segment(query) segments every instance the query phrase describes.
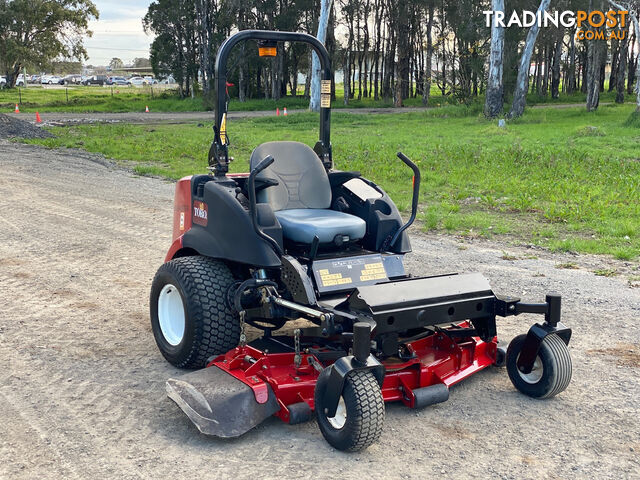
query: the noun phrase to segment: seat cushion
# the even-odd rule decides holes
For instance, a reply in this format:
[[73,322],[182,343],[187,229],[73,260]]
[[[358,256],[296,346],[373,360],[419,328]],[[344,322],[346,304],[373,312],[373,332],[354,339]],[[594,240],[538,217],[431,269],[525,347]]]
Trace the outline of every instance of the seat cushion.
[[283,234],[286,239],[296,242],[308,244],[312,243],[314,236],[318,236],[320,243],[332,243],[337,235],[347,236],[351,240],[358,240],[365,236],[366,230],[366,222],[360,218],[346,213],[325,209],[291,209],[274,212],[283,229]]
[[331,188],[325,168],[317,154],[306,144],[290,141],[275,141],[261,144],[253,152],[250,159],[250,168],[252,169],[267,156],[271,155],[274,159],[274,163],[258,174],[258,178],[269,178],[278,181],[278,185],[267,188],[258,192],[257,199],[259,203],[269,203],[273,211],[292,209],[310,208],[315,209],[326,209],[330,208],[332,196]]

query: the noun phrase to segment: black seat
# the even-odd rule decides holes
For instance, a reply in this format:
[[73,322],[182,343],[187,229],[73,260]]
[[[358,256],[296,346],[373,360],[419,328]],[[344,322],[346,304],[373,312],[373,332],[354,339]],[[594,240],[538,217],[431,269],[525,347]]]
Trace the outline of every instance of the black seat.
[[331,201],[331,188],[325,168],[316,153],[308,146],[298,142],[281,141],[263,143],[254,150],[251,156],[250,165],[252,169],[269,154],[274,158],[274,163],[259,174],[257,178],[268,178],[276,180],[280,183],[258,192],[258,201],[270,204],[283,229],[283,234],[286,239],[299,243],[310,244],[316,235],[321,243],[329,243],[340,237],[341,242],[358,240],[364,237],[366,230],[366,222],[359,217],[330,209]]

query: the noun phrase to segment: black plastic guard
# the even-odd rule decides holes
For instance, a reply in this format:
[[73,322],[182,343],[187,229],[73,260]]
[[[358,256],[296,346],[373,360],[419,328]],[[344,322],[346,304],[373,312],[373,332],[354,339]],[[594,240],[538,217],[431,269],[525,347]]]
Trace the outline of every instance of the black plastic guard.
[[551,334],[556,334],[568,345],[572,334],[572,330],[559,321],[555,327],[546,323],[538,323],[533,325],[528,332],[524,343],[517,360],[517,365],[519,370],[526,374],[530,373],[542,343],[545,337]]
[[256,400],[253,390],[248,386],[223,370],[215,366],[211,366],[182,376],[178,378],[171,378],[166,383],[167,395],[179,406],[202,433],[219,437],[237,437],[247,432],[278,411],[280,407],[270,386],[267,385],[269,394],[266,402],[260,405]]
[[364,364],[360,362],[352,355],[342,357],[337,360],[330,366],[331,370],[327,387],[325,392],[324,401],[327,410],[326,413],[327,417],[334,417],[336,413],[337,408],[344,386],[345,379],[348,373],[354,370],[371,370],[376,378],[381,388],[385,374],[385,368],[373,355],[369,355]]

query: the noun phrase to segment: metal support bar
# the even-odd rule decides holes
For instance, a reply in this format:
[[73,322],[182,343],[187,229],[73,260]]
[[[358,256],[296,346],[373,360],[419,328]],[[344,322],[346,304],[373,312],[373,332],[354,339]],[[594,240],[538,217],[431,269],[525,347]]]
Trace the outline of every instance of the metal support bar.
[[[216,176],[225,176],[228,171],[229,156],[227,143],[221,138],[220,133],[227,109],[226,83],[227,79],[227,61],[234,46],[243,41],[250,40],[282,42],[300,42],[309,44],[317,54],[320,61],[322,80],[331,80],[331,63],[329,55],[324,45],[316,37],[304,33],[277,31],[242,30],[227,38],[220,47],[217,54],[215,68],[215,90],[216,96],[214,126],[215,137],[209,152],[209,164],[214,170]],[[330,107],[320,107],[320,130],[319,139],[314,149],[323,162],[324,166],[328,170],[332,168],[330,136]]]
[[496,296],[495,307],[495,311],[496,315],[503,316],[518,315],[522,313],[526,313],[541,314],[545,315],[545,321],[550,325],[555,326],[560,322],[561,312],[561,295],[556,293],[546,294],[545,303],[527,303],[521,302],[519,298]]
[[316,318],[322,321],[327,321],[331,315],[302,305],[274,296],[275,297],[270,297],[270,301],[276,304],[289,309],[303,313],[314,318]]
[[362,364],[366,364],[366,361],[371,352],[371,328],[369,324],[362,322],[358,322],[353,325],[353,354],[356,360]]

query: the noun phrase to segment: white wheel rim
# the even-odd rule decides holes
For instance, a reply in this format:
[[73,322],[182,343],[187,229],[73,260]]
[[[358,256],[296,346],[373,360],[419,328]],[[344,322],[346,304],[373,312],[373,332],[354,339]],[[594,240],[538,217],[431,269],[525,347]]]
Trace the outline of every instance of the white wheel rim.
[[181,295],[178,289],[172,284],[166,284],[162,289],[158,298],[158,314],[160,330],[166,341],[173,346],[177,346],[183,339],[185,328],[185,315],[183,303]]
[[331,417],[327,417],[327,419],[333,428],[338,429],[342,429],[346,422],[347,416],[346,405],[343,397],[341,395],[338,405],[335,416]]
[[519,375],[526,383],[531,384],[535,384],[539,382],[542,378],[544,371],[543,365],[541,360],[538,355],[535,360],[531,371],[527,374],[523,373],[518,368]]

